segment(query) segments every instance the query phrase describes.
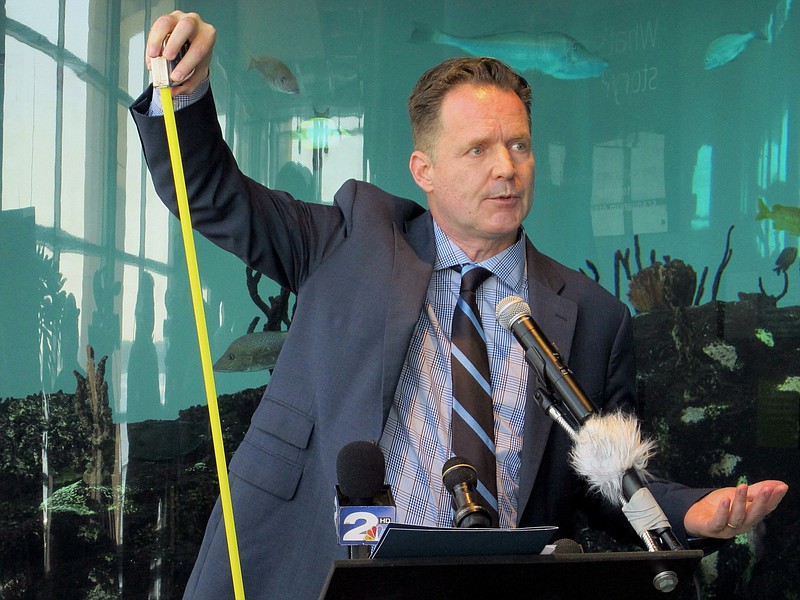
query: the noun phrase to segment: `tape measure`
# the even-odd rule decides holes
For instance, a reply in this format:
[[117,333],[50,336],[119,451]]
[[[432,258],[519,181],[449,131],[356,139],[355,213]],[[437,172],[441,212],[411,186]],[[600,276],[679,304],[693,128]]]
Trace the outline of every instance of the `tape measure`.
[[161,98],[180,219],[181,229],[185,253],[200,354],[202,370],[207,399],[223,517],[235,600],[245,600],[244,592],[227,468],[213,370],[198,267],[185,181],[166,59],[158,57],[151,59],[154,91],[158,89]]

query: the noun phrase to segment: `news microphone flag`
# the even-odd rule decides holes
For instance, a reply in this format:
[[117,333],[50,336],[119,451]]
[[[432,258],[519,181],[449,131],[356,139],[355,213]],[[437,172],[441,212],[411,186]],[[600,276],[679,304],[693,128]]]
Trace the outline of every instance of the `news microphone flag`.
[[336,519],[338,540],[340,545],[376,545],[385,531],[388,525],[396,520],[396,511],[390,487],[386,484],[381,493],[374,499],[381,504],[368,506],[362,505],[348,506],[346,497],[342,495],[338,485],[336,487]]

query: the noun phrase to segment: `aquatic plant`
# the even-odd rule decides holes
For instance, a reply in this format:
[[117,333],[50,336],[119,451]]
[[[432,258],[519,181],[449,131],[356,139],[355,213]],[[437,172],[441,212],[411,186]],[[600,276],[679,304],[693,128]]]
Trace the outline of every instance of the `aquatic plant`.
[[39,507],[40,510],[48,510],[51,512],[71,512],[80,515],[88,515],[95,514],[96,511],[88,506],[85,486],[81,480],[58,489],[49,496],[46,501],[42,502]]
[[[42,410],[41,395],[35,394],[22,398],[8,398],[0,403],[0,491],[0,500],[23,493],[27,490],[20,487],[20,481],[42,472],[42,431],[48,431],[48,457],[49,469],[55,483],[70,482],[81,475],[90,446],[84,435],[77,429],[74,408],[74,395],[59,392],[49,395],[47,417]],[[30,488],[41,493],[41,481],[36,477]]]
[[[264,331],[280,331],[282,325],[290,326],[291,321],[288,315],[290,291],[286,287],[281,287],[279,294],[268,298],[269,303],[264,302],[258,290],[258,286],[263,274],[246,266],[246,275],[247,287],[250,297],[256,305],[264,314],[268,318],[263,328]],[[252,324],[253,329],[256,324]]]
[[[621,297],[621,277],[623,273],[628,283],[629,289],[628,296],[631,304],[637,313],[646,312],[660,308],[675,308],[699,305],[705,292],[705,283],[708,273],[708,266],[704,267],[699,279],[693,267],[679,259],[674,259],[668,255],[662,257],[663,261],[656,260],[656,250],[651,248],[649,266],[643,266],[638,233],[634,238],[634,257],[637,272],[633,273],[631,267],[631,248],[616,250],[614,254],[614,293],[617,298]],[[728,230],[724,252],[713,282],[711,300],[716,301],[720,283],[724,271],[731,259],[733,252],[730,246],[733,225]],[[599,274],[593,264],[586,260],[588,266],[593,270],[595,280],[599,282]]]
[[726,244],[722,259],[716,273],[712,287],[712,291],[711,302],[716,301],[720,283],[724,270],[729,263],[732,257],[733,251],[730,246],[731,236],[734,226],[731,224],[726,237]]

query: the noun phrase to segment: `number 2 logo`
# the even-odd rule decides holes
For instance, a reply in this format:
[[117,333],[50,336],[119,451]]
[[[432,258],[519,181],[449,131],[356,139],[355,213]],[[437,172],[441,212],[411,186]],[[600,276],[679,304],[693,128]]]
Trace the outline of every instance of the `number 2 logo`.
[[367,539],[369,530],[378,526],[378,518],[373,514],[366,512],[355,512],[347,515],[343,523],[346,525],[356,525],[342,536],[342,541],[349,542],[359,542]]

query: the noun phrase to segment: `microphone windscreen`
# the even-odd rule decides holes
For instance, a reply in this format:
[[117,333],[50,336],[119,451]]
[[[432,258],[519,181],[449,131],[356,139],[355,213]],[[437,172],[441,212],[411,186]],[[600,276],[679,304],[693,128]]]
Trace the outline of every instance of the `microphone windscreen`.
[[633,469],[644,474],[647,464],[655,449],[655,442],[651,440],[642,440],[639,423],[635,415],[619,412],[595,415],[589,418],[577,432],[570,455],[571,462],[577,473],[586,478],[592,490],[598,492],[613,505],[619,505],[623,496],[622,479],[627,470]]
[[336,466],[339,489],[344,496],[351,499],[371,499],[380,494],[384,486],[385,472],[385,461],[382,451],[375,443],[368,441],[354,441],[344,446],[338,453]]
[[509,329],[516,320],[524,316],[531,316],[531,310],[529,304],[519,297],[515,296],[507,296],[499,301],[496,307],[496,317],[498,321],[504,328]]
[[475,485],[477,482],[477,471],[470,461],[464,458],[456,456],[451,458],[444,463],[442,470],[443,483],[448,490],[461,483],[465,483]]

